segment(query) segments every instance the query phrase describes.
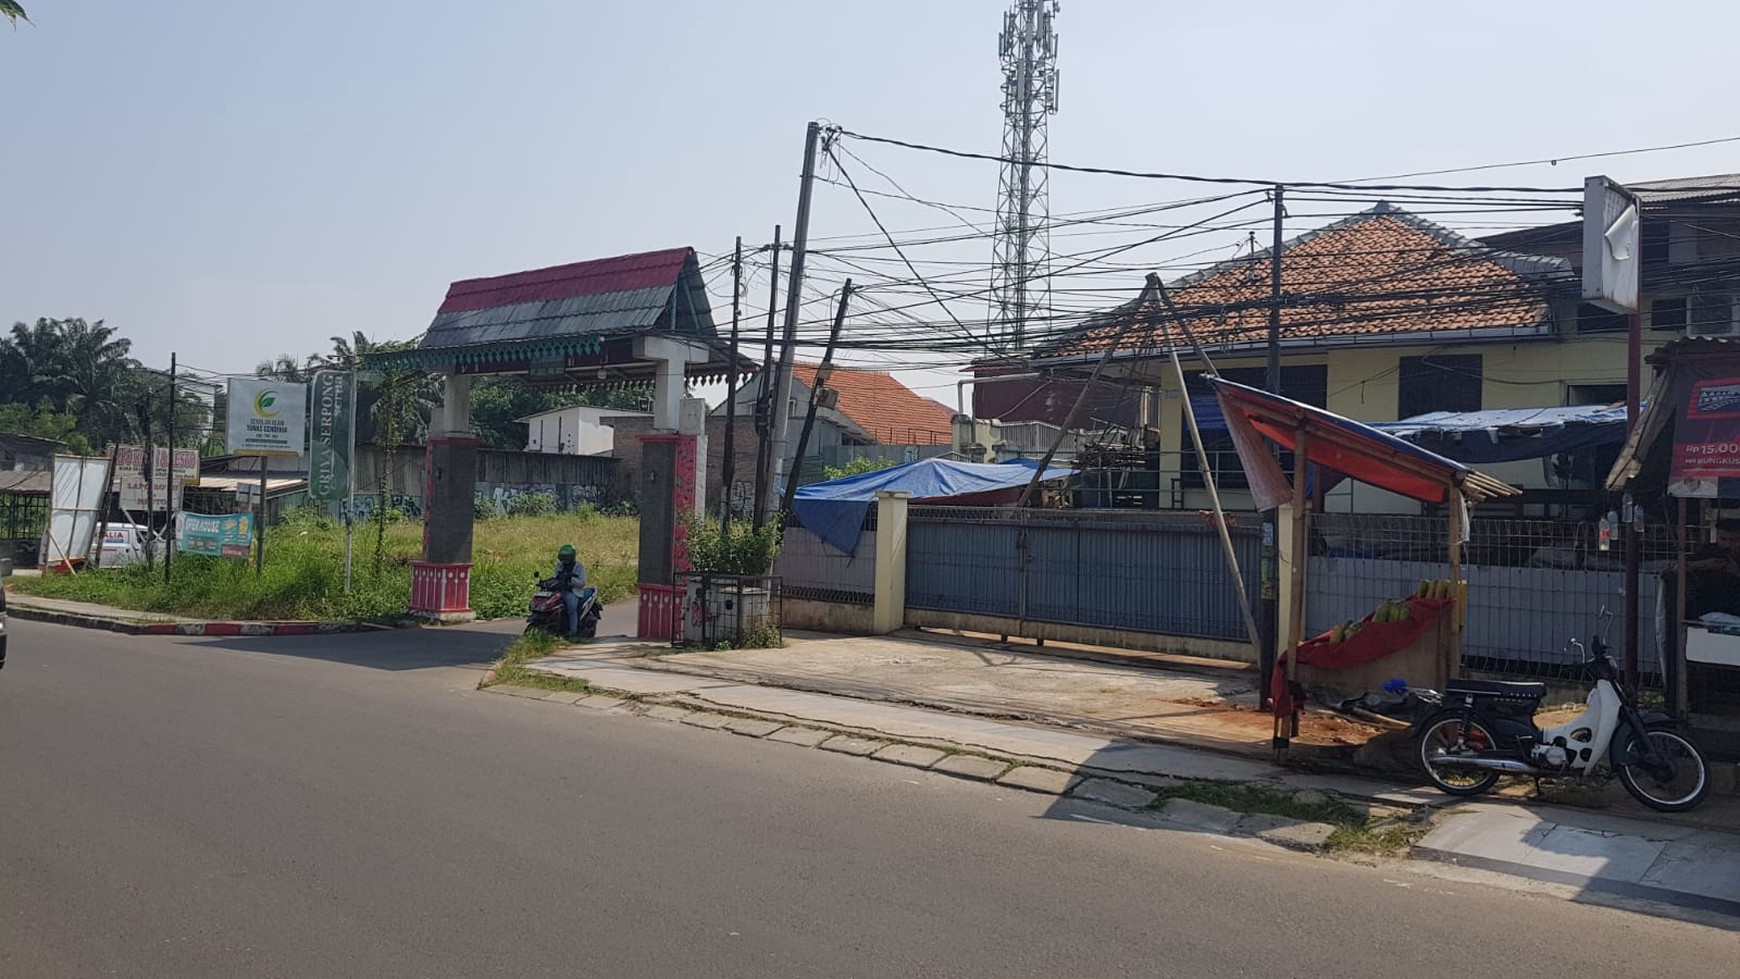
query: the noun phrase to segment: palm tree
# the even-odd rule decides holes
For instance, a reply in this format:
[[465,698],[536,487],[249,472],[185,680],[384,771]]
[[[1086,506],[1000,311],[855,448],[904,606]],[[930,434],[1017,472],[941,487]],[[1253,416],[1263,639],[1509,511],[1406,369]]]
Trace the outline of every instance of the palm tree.
[[6,19],[15,26],[18,21],[29,22],[23,7],[15,0],[0,0],[0,16]]
[[310,380],[314,369],[320,362],[319,356],[311,355],[303,362],[288,354],[280,354],[272,360],[260,362],[255,369],[255,375],[288,383],[305,383]]
[[60,395],[63,409],[79,416],[87,428],[108,438],[130,430],[127,394],[136,387],[134,375],[142,366],[130,356],[130,340],[117,336],[116,331],[100,320],[91,325],[82,319],[56,320],[58,372],[49,383]]

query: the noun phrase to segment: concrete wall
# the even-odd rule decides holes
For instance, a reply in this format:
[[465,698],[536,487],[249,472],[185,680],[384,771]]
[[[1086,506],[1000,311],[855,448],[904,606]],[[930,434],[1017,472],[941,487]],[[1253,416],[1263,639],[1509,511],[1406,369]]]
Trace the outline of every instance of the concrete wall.
[[[618,417],[609,418],[614,434],[612,455],[615,467],[609,483],[609,492],[613,497],[632,498],[644,470],[640,437],[652,433],[652,419],[648,417]],[[752,510],[757,446],[757,438],[751,418],[738,417],[735,434],[735,471],[731,496],[734,512],[742,513]],[[720,415],[709,415],[706,422],[707,452],[705,471],[707,479],[706,502],[710,511],[718,504],[723,492],[726,417]]]

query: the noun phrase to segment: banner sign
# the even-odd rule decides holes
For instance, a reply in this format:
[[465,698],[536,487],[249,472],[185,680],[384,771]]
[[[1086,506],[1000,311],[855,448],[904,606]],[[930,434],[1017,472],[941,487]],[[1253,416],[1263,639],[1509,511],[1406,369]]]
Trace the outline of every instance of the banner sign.
[[233,454],[277,455],[302,457],[305,453],[307,386],[300,382],[282,382],[267,378],[233,378],[228,381],[226,439],[227,449]]
[[310,460],[308,492],[311,499],[320,502],[334,502],[346,499],[350,493],[355,420],[353,414],[355,374],[341,371],[319,371],[312,380]]
[[172,501],[170,490],[170,453],[166,447],[154,447],[152,480],[155,484],[154,492],[149,491],[144,470],[144,449],[140,446],[123,446],[112,447],[115,463],[115,477],[122,510],[141,513],[154,503],[157,511],[180,510],[183,486],[196,484],[200,477],[200,458],[196,449],[177,449],[173,452],[175,485]]
[[1697,380],[1692,386],[1686,412],[1676,427],[1670,480],[1676,495],[1715,497],[1718,481],[1740,479],[1740,377]]
[[253,518],[250,514],[228,515],[204,515],[184,512],[180,515],[178,546],[183,553],[220,557],[248,558],[251,553]]

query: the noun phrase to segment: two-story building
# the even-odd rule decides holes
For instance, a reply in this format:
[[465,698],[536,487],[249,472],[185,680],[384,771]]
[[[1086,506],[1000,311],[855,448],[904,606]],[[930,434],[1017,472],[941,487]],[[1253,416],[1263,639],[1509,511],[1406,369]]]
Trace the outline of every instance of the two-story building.
[[[1289,240],[1280,248],[1281,393],[1357,420],[1379,424],[1436,412],[1622,404],[1626,393],[1627,319],[1579,302],[1582,224],[1574,222],[1473,240],[1392,205],[1383,204]],[[1189,393],[1229,506],[1242,506],[1243,476],[1212,397],[1194,379],[1203,366],[1179,328],[1188,323],[1223,377],[1260,386],[1265,383],[1274,256],[1264,251],[1219,264],[1169,285],[1170,312],[1151,290],[1135,301],[1090,318],[1061,340],[1032,354],[1030,369],[1057,378],[1084,378],[1112,347],[1104,377],[1136,388],[1141,438],[1113,453],[1141,490],[1123,497],[1150,507],[1198,509],[1208,504],[1203,481],[1184,421],[1184,396],[1171,367],[1168,349],[1177,347],[1190,374]],[[1740,174],[1633,185],[1643,205],[1644,354],[1678,335],[1740,334]],[[1618,445],[1601,443],[1538,459],[1482,465],[1493,474],[1525,489],[1522,513],[1535,513],[1550,505],[1595,498]],[[1323,505],[1331,511],[1414,512],[1416,505],[1367,486],[1343,484],[1327,494]],[[993,387],[1006,362],[981,374],[980,386]]]

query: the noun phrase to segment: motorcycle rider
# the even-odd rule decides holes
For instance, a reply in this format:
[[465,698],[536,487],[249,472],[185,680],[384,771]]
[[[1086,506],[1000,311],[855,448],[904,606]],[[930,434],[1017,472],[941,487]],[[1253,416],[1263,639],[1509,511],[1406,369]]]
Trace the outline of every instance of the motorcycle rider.
[[560,547],[554,576],[557,580],[557,588],[560,592],[565,610],[565,634],[570,638],[576,637],[580,632],[579,611],[587,585],[586,570],[584,564],[578,561],[574,545],[565,544]]

